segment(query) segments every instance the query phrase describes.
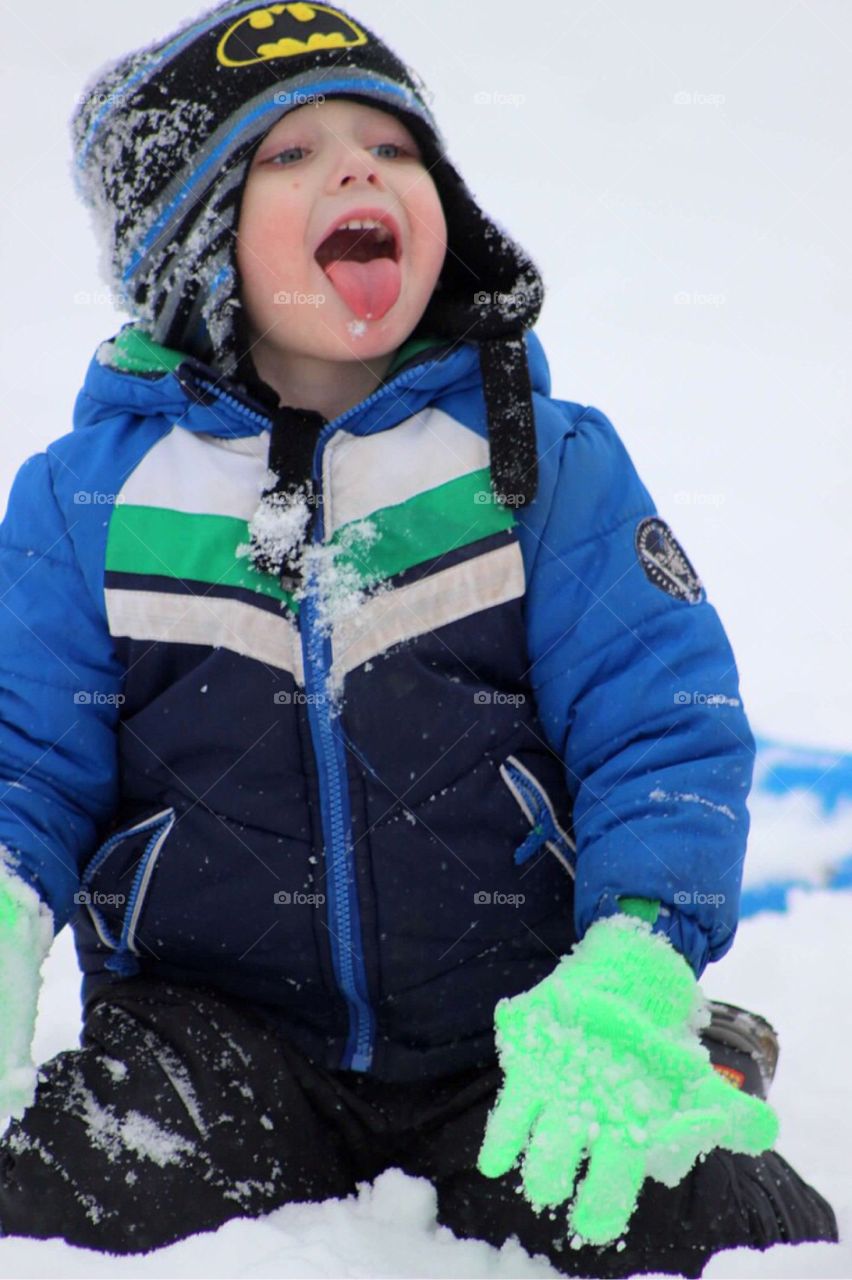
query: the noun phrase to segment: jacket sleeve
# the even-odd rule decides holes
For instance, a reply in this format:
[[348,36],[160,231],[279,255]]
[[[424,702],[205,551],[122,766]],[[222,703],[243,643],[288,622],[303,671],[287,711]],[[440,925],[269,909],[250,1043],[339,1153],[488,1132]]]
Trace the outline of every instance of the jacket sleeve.
[[122,671],[114,655],[107,624],[80,571],[69,528],[55,499],[48,453],[31,456],[17,472],[0,532],[0,851],[4,862],[34,888],[53,914],[56,933],[72,915],[81,864],[92,849],[98,828],[114,811],[117,789],[116,732],[121,700]]
[[754,742],[740,700],[735,662],[721,623],[674,537],[659,517],[610,421],[596,409],[562,406],[566,429],[543,460],[546,491],[522,521],[529,563],[525,606],[532,686],[547,741],[564,761],[577,843],[575,913],[579,938],[596,919],[616,912],[618,896],[658,899],[663,907],[657,924],[700,975],[708,960],[720,958],[733,943],[749,819],[746,803],[753,770]]

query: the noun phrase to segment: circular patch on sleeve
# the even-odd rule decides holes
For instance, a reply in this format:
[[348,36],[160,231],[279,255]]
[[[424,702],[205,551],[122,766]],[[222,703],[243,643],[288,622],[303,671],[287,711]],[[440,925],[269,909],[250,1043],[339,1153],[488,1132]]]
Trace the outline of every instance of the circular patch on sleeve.
[[704,599],[704,588],[690,561],[667,523],[658,517],[646,517],[636,526],[635,543],[638,556],[645,573],[652,584],[677,599],[693,604],[698,603]]

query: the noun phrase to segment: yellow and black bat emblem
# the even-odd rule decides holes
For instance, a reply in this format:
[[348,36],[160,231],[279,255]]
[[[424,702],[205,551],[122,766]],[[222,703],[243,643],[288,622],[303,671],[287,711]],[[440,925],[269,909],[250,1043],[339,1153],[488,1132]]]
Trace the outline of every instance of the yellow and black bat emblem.
[[354,22],[334,8],[324,4],[294,3],[276,3],[255,9],[233,24],[218,43],[217,56],[219,63],[226,67],[241,67],[327,49],[343,49],[367,44],[367,36]]

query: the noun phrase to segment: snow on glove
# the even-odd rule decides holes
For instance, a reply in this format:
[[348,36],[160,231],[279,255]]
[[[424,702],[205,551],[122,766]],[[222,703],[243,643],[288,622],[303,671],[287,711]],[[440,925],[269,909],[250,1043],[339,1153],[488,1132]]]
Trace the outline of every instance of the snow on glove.
[[36,1074],[31,1055],[41,977],[41,966],[53,942],[53,917],[48,907],[42,903],[35,891],[0,861],[0,1116],[21,1116],[34,1098]]
[[777,1116],[764,1101],[740,1092],[715,1071],[697,1033],[710,1016],[693,971],[665,937],[652,933],[649,924],[626,915],[598,920],[555,970],[528,992],[499,1001],[495,1011],[496,1041],[505,1080],[487,1126],[477,1165],[483,1175],[497,1178],[508,1172],[523,1151],[522,1181],[524,1193],[537,1210],[570,1200],[581,1161],[588,1156],[588,1168],[570,1212],[570,1226],[580,1239],[600,1246],[618,1238],[628,1226],[644,1179],[649,1175],[669,1186],[678,1185],[700,1155],[716,1147],[754,1155],[773,1145],[778,1133]]

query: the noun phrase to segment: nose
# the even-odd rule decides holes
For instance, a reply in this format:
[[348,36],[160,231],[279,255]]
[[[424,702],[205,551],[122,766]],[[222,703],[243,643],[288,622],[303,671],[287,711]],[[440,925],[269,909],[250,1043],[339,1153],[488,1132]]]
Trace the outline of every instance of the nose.
[[[358,175],[353,174],[349,174],[342,178],[340,186],[348,185],[349,183],[358,181]],[[366,181],[373,185],[378,185],[379,181],[378,176],[372,172],[368,172],[365,176]]]
[[332,188],[337,189],[361,182],[367,183],[372,186],[381,186],[381,180],[376,170],[374,157],[364,151],[348,148],[343,150],[332,175]]

